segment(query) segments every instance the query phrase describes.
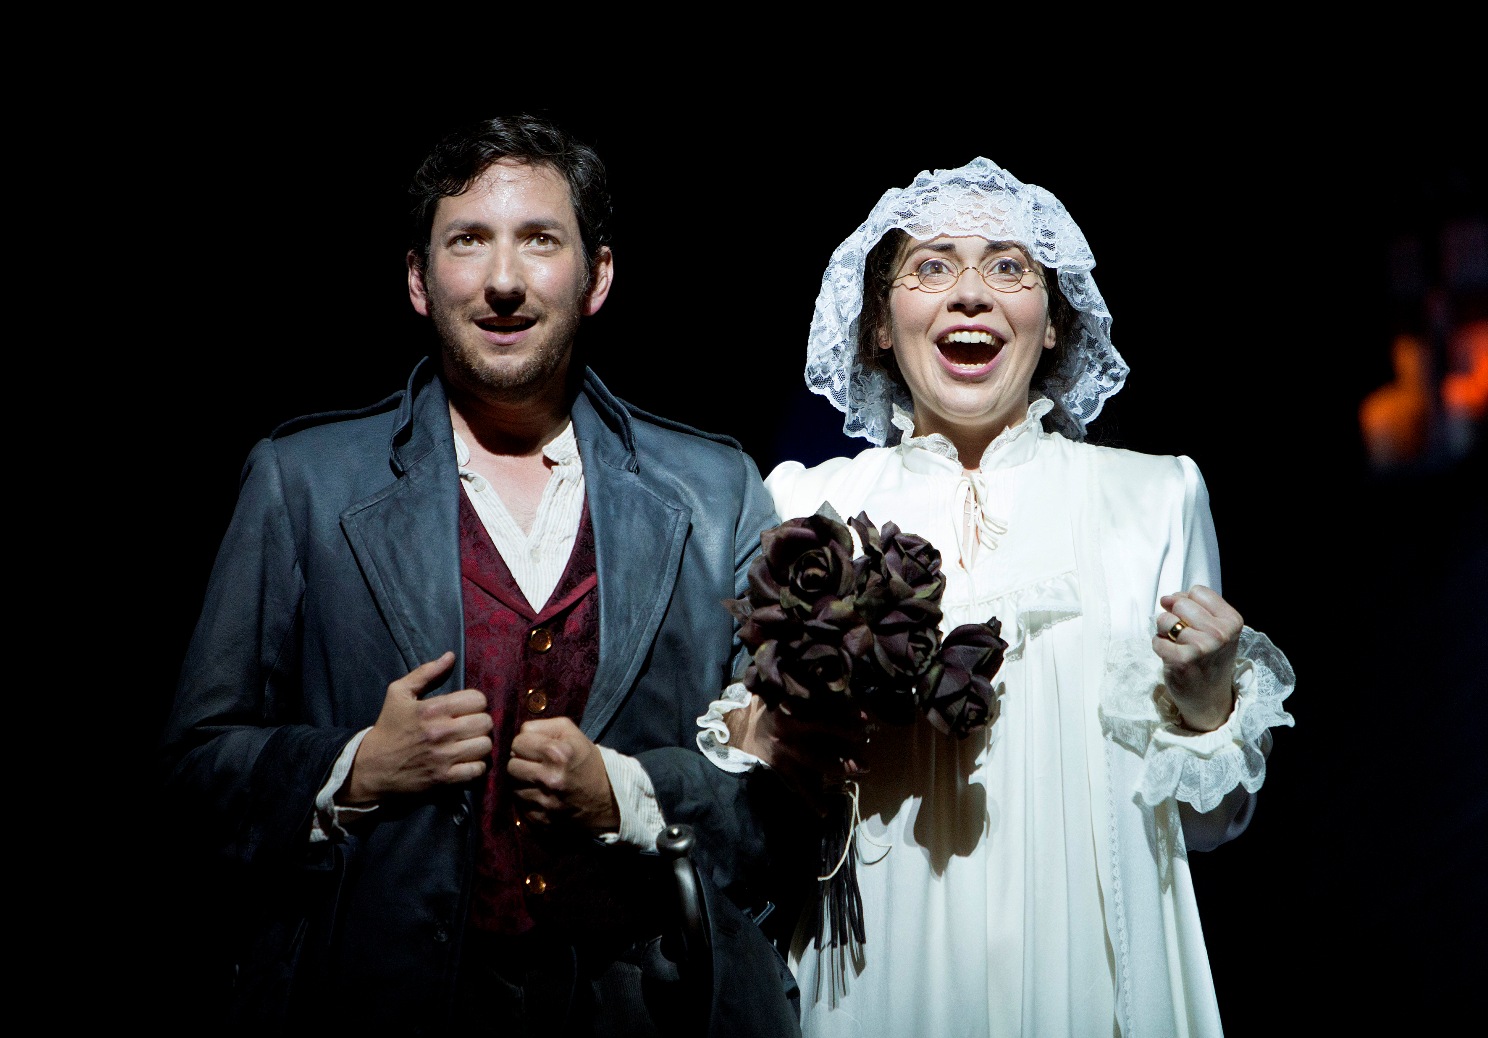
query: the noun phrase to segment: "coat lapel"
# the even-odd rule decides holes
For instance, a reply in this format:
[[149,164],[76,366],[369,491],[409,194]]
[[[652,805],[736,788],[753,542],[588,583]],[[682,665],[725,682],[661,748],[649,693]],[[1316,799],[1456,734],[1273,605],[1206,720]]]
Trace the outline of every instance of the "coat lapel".
[[600,658],[581,726],[588,736],[597,740],[623,703],[653,643],[676,583],[691,516],[688,507],[664,497],[638,473],[626,430],[615,431],[600,419],[586,396],[580,395],[572,413],[580,449],[594,537],[600,601]]
[[453,691],[463,679],[464,640],[458,523],[460,485],[445,397],[436,379],[408,398],[405,418],[396,435],[391,458],[398,477],[389,487],[343,511],[340,523],[390,633],[409,670],[453,648],[457,654],[456,665],[437,691]]

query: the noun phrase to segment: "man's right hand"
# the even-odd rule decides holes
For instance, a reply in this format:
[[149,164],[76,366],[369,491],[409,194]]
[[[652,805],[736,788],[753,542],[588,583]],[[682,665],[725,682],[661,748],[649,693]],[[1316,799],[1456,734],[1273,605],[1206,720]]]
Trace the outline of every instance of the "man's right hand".
[[448,651],[440,657],[424,664],[389,685],[378,719],[359,745],[350,774],[336,801],[343,806],[360,806],[375,802],[391,794],[419,793],[441,784],[460,784],[482,776],[488,767],[494,746],[490,734],[493,724],[484,694],[472,688],[420,700],[420,696],[449,672],[456,655]]

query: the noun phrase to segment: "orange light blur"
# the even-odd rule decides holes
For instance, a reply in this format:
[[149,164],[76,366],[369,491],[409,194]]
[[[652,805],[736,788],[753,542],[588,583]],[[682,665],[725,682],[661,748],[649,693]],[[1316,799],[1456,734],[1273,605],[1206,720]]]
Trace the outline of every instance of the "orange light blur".
[[1425,450],[1430,412],[1430,400],[1427,380],[1428,358],[1425,345],[1412,335],[1400,334],[1393,342],[1392,351],[1395,373],[1394,381],[1369,393],[1360,404],[1359,421],[1369,455],[1376,465],[1389,466],[1420,457]]
[[1482,419],[1488,411],[1488,320],[1477,320],[1460,327],[1453,338],[1453,354],[1457,362],[1454,367],[1460,369],[1449,372],[1442,381],[1441,388],[1443,403],[1448,410],[1474,420]]

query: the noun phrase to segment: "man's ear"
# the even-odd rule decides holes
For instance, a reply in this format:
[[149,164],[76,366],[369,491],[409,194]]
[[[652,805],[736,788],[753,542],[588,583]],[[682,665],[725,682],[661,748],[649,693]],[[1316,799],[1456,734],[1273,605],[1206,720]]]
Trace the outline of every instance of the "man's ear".
[[598,252],[591,268],[591,284],[583,301],[582,310],[584,316],[592,316],[601,308],[611,287],[613,278],[613,256],[609,246],[604,246]]
[[419,256],[415,250],[409,250],[406,257],[406,263],[408,271],[408,286],[410,300],[416,312],[425,317],[429,315],[428,297]]

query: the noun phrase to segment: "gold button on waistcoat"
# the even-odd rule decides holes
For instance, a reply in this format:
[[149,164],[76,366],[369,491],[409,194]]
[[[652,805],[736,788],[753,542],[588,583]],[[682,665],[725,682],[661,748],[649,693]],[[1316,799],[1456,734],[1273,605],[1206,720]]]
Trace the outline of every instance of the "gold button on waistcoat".
[[532,873],[525,877],[524,883],[527,893],[535,895],[540,895],[546,892],[547,886],[545,878],[539,873]]
[[548,704],[548,699],[544,689],[539,687],[527,690],[524,701],[526,708],[529,712],[539,714],[545,711]]
[[551,632],[547,629],[540,626],[531,630],[528,637],[528,645],[531,650],[540,653],[546,652],[553,646],[553,638]]

